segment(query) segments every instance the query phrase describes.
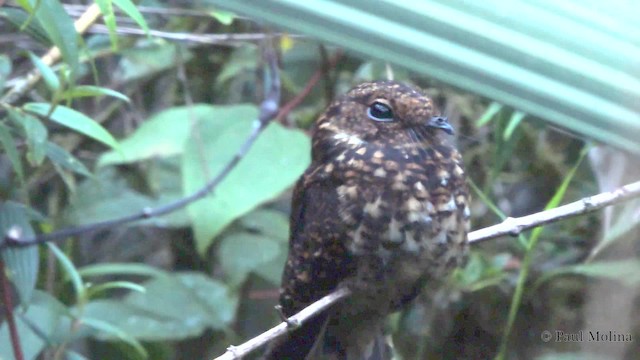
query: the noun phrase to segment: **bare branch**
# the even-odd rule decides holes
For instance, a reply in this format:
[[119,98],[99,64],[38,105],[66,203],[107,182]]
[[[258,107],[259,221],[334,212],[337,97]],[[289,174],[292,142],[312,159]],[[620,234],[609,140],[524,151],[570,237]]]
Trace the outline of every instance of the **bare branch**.
[[64,229],[47,234],[31,237],[22,237],[22,230],[15,226],[11,227],[0,241],[0,249],[10,246],[24,247],[62,239],[88,232],[116,226],[135,221],[164,215],[182,208],[189,204],[202,198],[214,190],[245,156],[253,144],[272,119],[277,116],[280,96],[280,82],[277,65],[277,56],[271,42],[265,42],[270,45],[264,47],[263,56],[268,67],[266,74],[270,86],[265,99],[261,102],[259,116],[255,121],[251,132],[234,156],[215,177],[199,190],[188,196],[166,205],[155,208],[144,208],[138,213],[118,218],[77,227]]
[[21,345],[19,334],[15,320],[13,304],[12,303],[12,289],[11,287],[5,271],[4,260],[0,257],[0,284],[1,292],[3,295],[2,301],[4,310],[8,325],[13,353],[16,360],[24,360],[24,357]]
[[228,360],[239,359],[256,349],[274,339],[285,335],[290,329],[298,324],[302,324],[328,308],[334,304],[346,298],[351,295],[351,291],[346,288],[341,288],[320,299],[293,316],[290,317],[285,321],[256,337],[238,346],[230,346],[224,354],[213,360]]
[[[508,218],[502,223],[468,233],[468,239],[471,245],[506,235],[516,236],[523,231],[534,227],[559,221],[566,218],[593,212],[604,207],[632,199],[640,196],[640,181],[623,186],[615,191],[598,194],[563,206],[518,218]],[[213,360],[226,360],[237,359],[282,336],[292,329],[291,324],[301,324],[336,303],[343,300],[352,294],[346,288],[340,288],[315,302],[293,316],[283,320],[279,325],[238,346],[230,346],[226,353]]]
[[468,241],[473,244],[483,241],[507,235],[516,236],[526,230],[542,225],[559,221],[569,217],[573,217],[595,211],[602,208],[640,196],[640,181],[638,181],[621,187],[611,192],[605,192],[570,203],[556,208],[541,212],[517,218],[507,218],[502,223],[472,232],[468,235]]

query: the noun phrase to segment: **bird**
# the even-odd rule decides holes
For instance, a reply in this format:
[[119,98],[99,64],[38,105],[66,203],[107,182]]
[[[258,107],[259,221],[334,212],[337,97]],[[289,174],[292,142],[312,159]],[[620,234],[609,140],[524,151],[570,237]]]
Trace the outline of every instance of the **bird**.
[[333,101],[313,124],[311,162],[294,187],[290,223],[289,252],[283,273],[279,299],[282,313],[287,318],[340,287],[351,289],[351,296],[293,330],[270,345],[262,359],[304,359],[379,360],[392,358],[392,346],[383,332],[386,316],[411,302],[425,286],[445,277],[451,270],[464,264],[468,253],[467,233],[470,227],[469,197],[462,157],[450,138],[454,131],[447,118],[439,113],[432,99],[416,86],[394,81],[374,81],[358,85]]

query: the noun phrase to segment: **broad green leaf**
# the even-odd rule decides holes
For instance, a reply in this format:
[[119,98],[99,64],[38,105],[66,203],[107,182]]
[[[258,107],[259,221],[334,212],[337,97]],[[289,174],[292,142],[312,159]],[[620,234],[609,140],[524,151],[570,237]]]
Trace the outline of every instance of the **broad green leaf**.
[[248,214],[240,219],[240,223],[247,229],[254,232],[258,232],[275,240],[286,242],[289,234],[289,220],[282,212],[274,210],[264,209],[259,209]]
[[22,183],[24,182],[24,174],[22,164],[18,151],[17,151],[15,142],[12,136],[8,127],[2,123],[0,123],[0,144],[4,150],[7,156],[11,162],[15,172],[18,176],[19,181]]
[[[192,220],[198,251],[204,253],[216,235],[235,219],[247,213],[266,201],[272,199],[294,183],[304,170],[310,161],[310,142],[308,137],[300,131],[287,129],[276,123],[272,123],[267,127],[235,169],[222,181],[214,192],[203,199],[190,205],[188,210]],[[210,179],[217,175],[236,153],[254,126],[258,110],[253,107],[239,106],[218,107],[218,112],[211,122],[201,122],[193,131],[191,140],[187,143],[183,157],[183,181],[185,194],[190,194],[199,189]]]
[[119,144],[110,133],[94,120],[79,112],[70,108],[60,105],[56,106],[52,113],[49,115],[51,111],[51,105],[47,103],[28,103],[24,105],[24,109],[44,117],[48,116],[53,121],[65,126],[105,144],[115,149],[119,149]]
[[[25,313],[15,312],[18,332],[20,339],[25,360],[35,360],[43,348],[47,345],[47,341],[51,343],[56,343],[65,340],[69,340],[69,330],[71,327],[71,320],[65,306],[52,296],[44,292],[36,290],[33,295],[33,301]],[[0,327],[0,359],[14,359],[7,323],[5,320]],[[40,333],[46,336],[44,340],[30,328],[35,325]]]
[[130,99],[125,95],[117,91],[106,88],[96,86],[86,85],[79,85],[65,91],[62,95],[64,99],[71,99],[83,97],[88,97],[109,96],[117,98],[125,101],[130,103]]
[[31,5],[34,9],[35,13],[35,17],[47,34],[49,38],[60,50],[63,58],[74,74],[79,64],[78,43],[78,35],[75,29],[73,21],[69,15],[68,15],[59,1],[48,1],[30,0]]
[[312,0],[303,2],[291,0],[270,0],[250,2],[239,0],[207,0],[211,4],[292,30],[353,51],[394,63],[441,81],[481,95],[557,125],[617,147],[640,154],[640,114],[637,107],[640,90],[636,59],[640,58],[639,32],[635,14],[640,13],[640,2],[629,1],[613,6],[601,6],[589,16],[574,11],[582,2],[575,0],[563,1],[560,7],[557,2],[510,2],[507,8],[501,0],[475,1],[377,1],[374,6],[367,0]]
[[99,300],[88,303],[85,309],[85,314],[92,318],[107,322],[111,324],[136,339],[146,341],[173,340],[196,336],[209,327],[218,330],[227,329],[234,317],[238,302],[237,295],[232,293],[227,286],[200,273],[190,272],[181,273],[158,277],[144,283],[146,293],[131,293],[122,301]]
[[242,283],[250,272],[260,273],[264,265],[275,259],[282,252],[287,251],[281,247],[279,242],[268,237],[244,232],[240,232],[225,236],[221,241],[218,253],[218,260],[231,284],[238,285]]
[[[10,279],[16,287],[19,295],[22,306],[26,308],[30,303],[33,292],[35,288],[38,272],[39,264],[38,247],[24,247],[22,248],[10,247],[1,251],[1,255],[5,263],[7,274]],[[28,210],[24,205],[11,201],[0,202],[0,233],[3,237],[8,231],[17,231],[20,235],[29,237],[34,236],[34,232],[29,222],[31,217]]]
[[77,159],[63,148],[51,142],[47,142],[46,149],[47,155],[52,162],[60,166],[69,170],[88,177],[92,175],[87,168]]
[[132,1],[128,0],[110,0],[117,6],[133,20],[147,33],[149,32],[148,26],[143,16]]
[[34,53],[29,52],[29,56],[32,62],[35,66],[40,72],[45,83],[51,92],[57,92],[60,88],[60,82],[58,78],[52,69],[47,65],[38,57],[33,54]]
[[161,40],[154,39],[152,40],[141,40],[135,48],[126,49],[122,51],[122,57],[114,74],[114,81],[122,83],[139,80],[153,75],[165,70],[175,67],[178,59],[176,52],[182,51],[181,57],[184,62],[188,61],[194,56],[191,52],[174,44]]
[[191,107],[176,107],[161,112],[148,119],[129,137],[120,142],[120,151],[110,151],[102,155],[98,162],[99,166],[117,164],[130,163],[152,158],[163,158],[183,153],[184,145],[188,138],[192,124],[196,124],[207,121],[212,122],[215,116],[215,107],[208,105],[198,104]]
[[[18,8],[6,7],[2,7],[0,10],[0,18],[7,19],[7,24],[11,24],[17,30],[23,32],[39,43],[46,47],[51,47],[53,44],[49,39],[43,27],[37,22],[32,20],[28,12]],[[30,5],[28,4],[28,0],[22,0],[20,5],[27,9],[31,12]]]
[[118,47],[118,39],[116,25],[116,19],[113,7],[113,4],[111,0],[96,0],[96,4],[98,5],[103,16],[104,22],[107,27],[113,51],[117,51]]
[[4,55],[0,55],[0,95],[3,91],[6,80],[11,72],[11,61],[8,56]]

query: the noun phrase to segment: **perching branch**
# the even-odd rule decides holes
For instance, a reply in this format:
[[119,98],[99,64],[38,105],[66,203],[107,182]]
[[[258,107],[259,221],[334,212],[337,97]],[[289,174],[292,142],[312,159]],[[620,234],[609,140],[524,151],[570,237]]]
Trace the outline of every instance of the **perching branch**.
[[[523,231],[539,226],[559,221],[567,218],[590,213],[605,207],[640,197],[640,180],[609,192],[605,192],[565,205],[549,210],[517,218],[508,218],[499,224],[468,233],[468,240],[472,245],[506,235],[517,236]],[[291,324],[300,325],[324,310],[350,296],[348,289],[341,288],[327,295],[281,323],[275,327],[238,346],[230,346],[225,353],[213,360],[230,360],[237,359],[286,334],[289,330],[295,328]]]
[[280,96],[280,81],[278,71],[276,52],[270,41],[265,41],[265,46],[263,52],[263,57],[267,66],[265,73],[266,83],[270,85],[265,99],[261,102],[259,116],[255,121],[251,132],[234,156],[214,178],[193,194],[166,205],[155,208],[144,208],[139,213],[77,227],[64,229],[47,234],[30,237],[22,237],[22,229],[16,226],[11,227],[0,241],[0,249],[10,246],[24,247],[62,239],[92,231],[113,227],[135,221],[156,217],[167,214],[182,208],[193,202],[203,198],[217,187],[245,156],[258,137],[278,112]]

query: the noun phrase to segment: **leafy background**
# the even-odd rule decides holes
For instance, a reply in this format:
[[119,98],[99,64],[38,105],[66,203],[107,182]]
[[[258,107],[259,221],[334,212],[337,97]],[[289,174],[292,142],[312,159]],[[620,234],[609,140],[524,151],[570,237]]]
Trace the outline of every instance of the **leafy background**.
[[[106,220],[177,200],[199,188],[222,168],[247,136],[265,91],[259,39],[277,35],[283,88],[282,104],[293,105],[268,127],[241,163],[211,195],[181,211],[114,228],[87,233],[57,245],[3,250],[25,359],[205,359],[222,353],[226,347],[256,335],[279,321],[273,307],[287,246],[290,187],[309,162],[309,125],[331,99],[359,82],[390,77],[425,87],[456,127],[474,191],[473,228],[494,224],[505,216],[521,216],[637,180],[640,127],[638,108],[640,36],[637,26],[638,5],[628,1],[609,7],[594,1],[569,2],[357,1],[267,1],[141,2],[136,5],[127,0],[96,1],[104,15],[82,38],[73,31],[73,22],[87,7],[79,2],[21,0],[0,8],[0,194],[0,229],[4,234],[18,224],[26,236]],[[638,338],[637,299],[640,264],[637,260],[638,202],[633,202],[597,215],[583,216],[527,233],[517,239],[500,239],[474,247],[469,264],[444,282],[442,289],[427,289],[411,308],[390,318],[389,327],[401,358],[634,358],[638,342],[542,342],[541,331],[612,331]],[[10,101],[10,89],[35,67],[44,77],[28,95]],[[0,360],[13,358],[4,312],[0,317]],[[63,61],[52,66],[39,58],[53,45],[59,46]],[[319,80],[307,94],[306,87],[313,77]]]

